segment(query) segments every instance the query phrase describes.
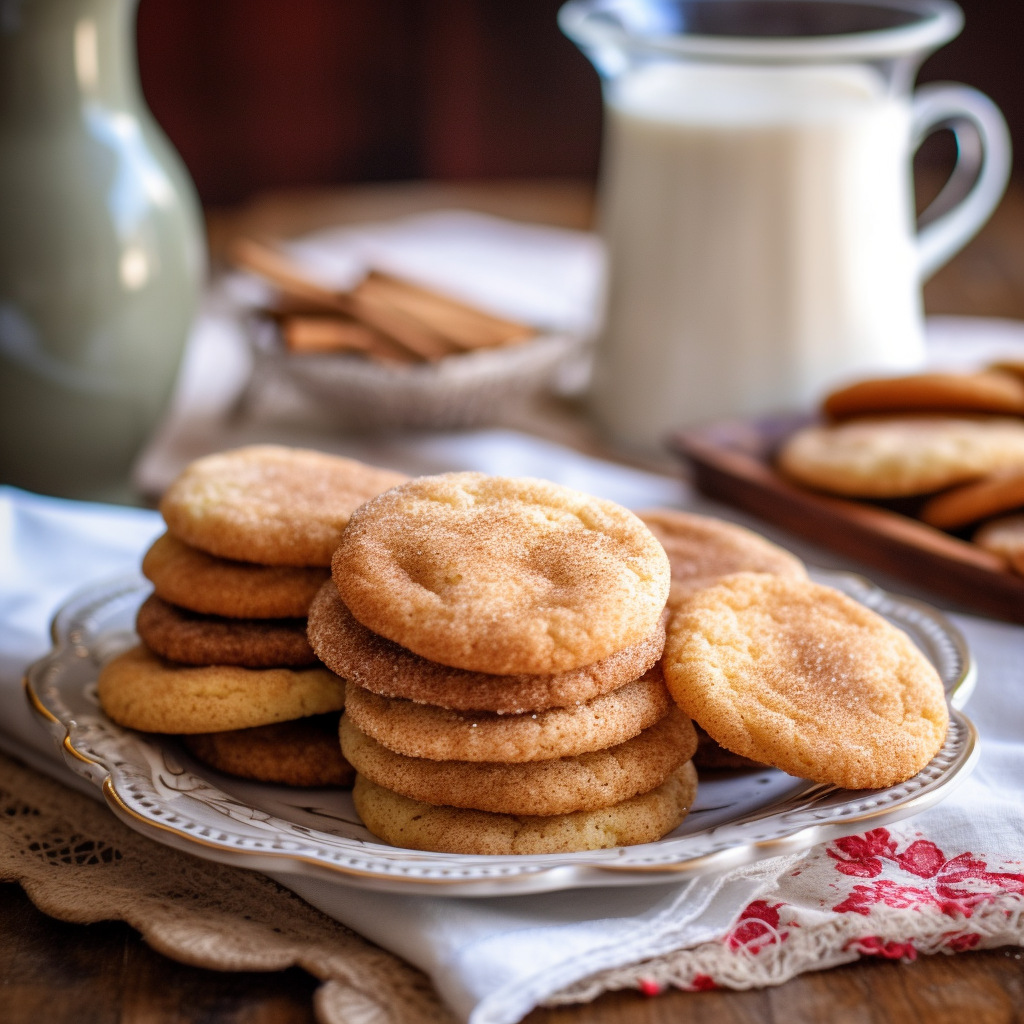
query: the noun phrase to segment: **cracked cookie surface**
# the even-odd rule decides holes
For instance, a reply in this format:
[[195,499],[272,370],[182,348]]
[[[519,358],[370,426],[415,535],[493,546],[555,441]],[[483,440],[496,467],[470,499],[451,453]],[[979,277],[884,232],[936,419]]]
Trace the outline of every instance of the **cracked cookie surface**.
[[693,594],[676,611],[670,623],[662,665],[668,689],[678,704],[720,745],[735,754],[782,769],[791,775],[846,788],[883,788],[908,779],[922,769],[941,748],[949,721],[943,686],[935,669],[907,635],[877,614],[834,589],[811,582],[750,572],[727,577],[714,587]]
[[365,501],[408,479],[402,474],[316,451],[272,445],[256,445],[207,456],[192,462],[165,492],[159,507],[171,534],[190,545],[219,557],[268,565],[298,566],[327,566],[352,512]]
[[432,661],[462,669],[500,674],[552,674],[584,667],[647,638],[656,628],[669,592],[669,565],[662,547],[635,514],[611,502],[540,480],[494,477],[474,472],[417,478],[370,501],[354,513],[333,558],[332,573],[340,595],[354,617],[367,628]]

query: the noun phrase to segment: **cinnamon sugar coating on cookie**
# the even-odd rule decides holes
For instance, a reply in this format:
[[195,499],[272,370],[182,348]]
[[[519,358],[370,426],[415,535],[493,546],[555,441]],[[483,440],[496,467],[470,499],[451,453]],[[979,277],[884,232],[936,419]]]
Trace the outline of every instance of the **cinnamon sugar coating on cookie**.
[[667,686],[675,700],[715,741],[736,754],[777,767],[795,776],[847,788],[883,788],[904,781],[919,772],[941,748],[949,721],[943,686],[935,669],[907,636],[876,613],[834,589],[808,581],[745,572],[725,578],[715,587],[695,593],[677,609],[670,623],[663,665]]
[[183,666],[164,660],[140,645],[109,661],[100,671],[97,694],[104,712],[118,724],[145,732],[180,734],[206,733],[249,728],[343,709],[345,698],[345,682],[324,667],[251,669],[237,666]]
[[333,559],[332,574],[343,601],[361,624],[427,659],[466,670],[502,674],[551,674],[581,668],[641,641],[654,632],[669,594],[669,565],[661,546],[637,516],[615,504],[540,480],[493,477],[478,473],[455,473],[415,479],[367,503],[353,515]]
[[142,573],[153,583],[156,594],[166,601],[191,611],[234,618],[281,618],[304,617],[318,589],[331,575],[326,567],[269,566],[220,558],[188,545],[167,533],[156,540],[143,558]]
[[697,774],[689,761],[674,771],[659,787],[609,807],[554,816],[521,815],[515,816],[425,803],[405,798],[358,775],[352,797],[360,817],[373,834],[393,845],[404,848],[450,853],[504,856],[557,853],[610,848],[654,842],[679,826],[690,811],[697,793]]
[[372,632],[356,621],[341,600],[333,583],[324,584],[311,606],[308,622],[308,636],[319,658],[336,673],[377,694],[455,710],[482,710],[504,714],[541,711],[585,703],[640,677],[658,663],[664,646],[665,630],[660,619],[649,637],[600,661],[572,671],[550,675],[498,675],[452,668],[425,659]]
[[327,566],[352,512],[365,501],[408,479],[405,475],[321,452],[262,444],[204,457],[192,463],[172,484],[161,501],[160,509],[171,533],[183,542],[219,557],[270,565],[297,566]]
[[338,714],[327,714],[246,729],[181,736],[184,746],[199,760],[219,771],[246,779],[302,787],[351,786],[355,776],[354,770],[341,753],[338,737]]
[[539,712],[505,715],[479,711],[461,712],[377,695],[349,682],[346,715],[361,731],[390,750],[409,756],[433,760],[527,762],[577,755],[617,745],[633,737],[665,716],[673,705],[657,667],[641,679],[628,683],[612,692],[582,705]]
[[359,774],[401,795],[428,803],[511,814],[550,815],[610,806],[662,784],[674,770],[692,757],[698,743],[691,721],[675,706],[665,717],[635,737],[611,748],[569,757],[522,763],[439,761],[410,757],[392,752],[361,732],[346,716],[342,718],[340,733],[343,753]]
[[140,607],[136,621],[136,630],[145,644],[161,657],[186,665],[235,665],[253,668],[292,667],[316,664],[317,660],[307,640],[305,619],[229,619],[199,614],[175,607],[153,594]]
[[808,578],[803,562],[794,555],[751,530],[716,518],[669,509],[649,509],[637,513],[663,546],[669,559],[672,581],[669,604],[674,606],[691,592],[714,584],[723,576],[745,571],[764,572],[795,578]]

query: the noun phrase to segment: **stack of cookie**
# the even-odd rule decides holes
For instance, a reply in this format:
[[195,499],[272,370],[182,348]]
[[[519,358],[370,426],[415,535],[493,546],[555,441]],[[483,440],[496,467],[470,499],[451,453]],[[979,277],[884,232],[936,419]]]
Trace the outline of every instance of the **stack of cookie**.
[[353,772],[342,756],[337,741],[338,718],[345,701],[345,682],[319,663],[306,638],[306,616],[311,600],[329,575],[330,558],[352,511],[365,500],[406,479],[402,475],[315,452],[260,445],[208,457],[193,463],[171,486],[160,505],[169,531],[157,540],[144,559],[143,570],[156,591],[140,608],[136,625],[143,643],[105,666],[98,692],[105,711],[120,724],[144,731],[178,734],[196,757],[218,769],[247,778],[302,786],[350,784]]
[[397,846],[458,853],[511,854],[582,850],[653,841],[675,828],[690,810],[697,783],[691,759],[697,742],[690,720],[672,704],[657,666],[665,640],[662,616],[669,588],[669,566],[664,551],[643,523],[621,507],[547,482],[458,473],[413,480],[378,497],[354,513],[332,562],[333,580],[323,585],[309,612],[309,637],[320,659],[348,681],[348,706],[341,725],[342,750],[357,771],[355,805],[369,831]]

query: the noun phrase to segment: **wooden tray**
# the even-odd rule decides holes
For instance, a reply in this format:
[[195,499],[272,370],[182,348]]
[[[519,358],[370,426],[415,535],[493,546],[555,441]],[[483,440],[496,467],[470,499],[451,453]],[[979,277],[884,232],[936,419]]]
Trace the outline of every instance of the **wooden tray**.
[[694,481],[702,493],[746,510],[814,542],[954,600],[989,616],[1024,624],[1024,578],[1013,574],[998,556],[898,512],[870,503],[824,495],[796,486],[773,469],[773,456],[779,445],[791,432],[810,421],[807,417],[788,417],[723,421],[679,433],[672,439],[672,447],[692,465]]

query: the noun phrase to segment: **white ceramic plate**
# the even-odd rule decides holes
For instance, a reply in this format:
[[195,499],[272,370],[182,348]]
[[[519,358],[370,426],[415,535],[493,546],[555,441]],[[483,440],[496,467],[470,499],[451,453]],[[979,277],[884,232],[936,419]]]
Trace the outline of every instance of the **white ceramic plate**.
[[969,773],[977,757],[976,729],[957,709],[966,700],[977,674],[963,638],[940,613],[917,601],[891,596],[856,575],[818,572],[814,577],[840,589],[904,629],[938,668],[953,710],[944,748],[922,772],[903,784],[879,791],[847,791],[794,778],[776,770],[702,773],[695,808],[679,828],[655,844],[577,853],[511,857],[456,855],[403,850],[379,843],[361,824],[347,791],[276,786],[236,780],[197,763],[174,739],[136,733],[113,724],[100,710],[94,689],[100,665],[136,642],[134,616],[150,585],[135,576],[101,583],[75,596],[58,614],[53,625],[54,651],[29,669],[25,684],[32,707],[46,723],[70,768],[102,789],[110,808],[131,827],[161,842],[204,857],[259,870],[306,875],[379,890],[465,896],[494,896],[589,886],[651,884],[695,873],[713,872],[788,853],[915,814],[939,801]]

